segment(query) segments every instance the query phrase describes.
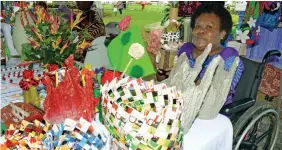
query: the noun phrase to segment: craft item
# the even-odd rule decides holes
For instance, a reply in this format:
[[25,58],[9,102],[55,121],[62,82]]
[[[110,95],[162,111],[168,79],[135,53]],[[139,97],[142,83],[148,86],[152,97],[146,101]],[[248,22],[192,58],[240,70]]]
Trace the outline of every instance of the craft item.
[[74,65],[74,56],[72,55],[65,60],[66,69],[65,70],[65,75],[64,80],[58,83],[58,87],[53,87],[53,82],[49,76],[45,76],[47,96],[44,102],[44,110],[45,112],[44,119],[52,124],[57,123],[62,123],[67,118],[77,120],[81,117],[89,121],[94,120],[94,109],[97,104],[98,106],[98,101],[94,99],[93,92],[92,78],[90,74],[85,74],[85,85],[83,88],[80,83],[81,81],[81,76],[79,71]]
[[133,43],[130,47],[128,53],[131,57],[130,61],[129,61],[124,70],[121,76],[119,77],[123,77],[129,66],[135,58],[137,60],[141,58],[142,56],[143,58],[144,52],[145,54],[144,48],[141,44],[137,43]]
[[102,79],[101,80],[102,84],[104,84],[108,82],[108,83],[112,81],[116,76],[116,78],[120,78],[120,77],[122,73],[120,72],[108,70],[109,71],[107,71],[102,75]]
[[15,124],[20,123],[21,120],[31,121],[38,120],[43,120],[43,116],[44,114],[42,111],[35,107],[29,104],[21,102],[16,102],[18,103],[12,103],[6,106],[1,109],[1,120],[8,126],[11,124]]
[[[124,32],[121,32],[117,37],[112,40],[108,47],[108,56],[114,70],[121,72],[123,72],[131,58],[131,57],[128,53],[129,47],[134,43],[138,43],[142,45],[144,48],[144,43],[139,30],[137,26],[132,26]],[[144,50],[144,56],[141,58],[132,62],[129,66],[126,73],[128,76],[135,77],[143,77],[155,74],[155,70],[151,62],[148,54],[146,50]]]
[[219,112],[223,106],[226,101],[226,99],[229,94],[232,81],[239,63],[239,57],[237,57],[234,61],[231,67],[228,71],[224,69],[225,65],[225,62],[221,59],[213,77],[213,80],[206,95],[203,103],[199,112],[198,117],[200,119],[210,120],[214,119],[218,116]]
[[162,30],[158,29],[153,29],[150,33],[148,48],[148,52],[152,53],[150,54],[154,54],[156,55],[160,49],[161,44],[160,42],[162,35]]
[[70,119],[66,119],[63,124],[54,124],[51,130],[49,130],[43,140],[44,145],[44,149],[64,149],[62,148],[69,149],[87,149],[85,150],[92,149],[103,149],[106,145],[109,135],[108,131],[106,129],[101,123],[93,121],[89,122],[82,118],[81,118],[77,121]]
[[36,120],[32,123],[25,120],[22,120],[19,125],[11,124],[9,128],[4,135],[5,141],[4,145],[9,149],[43,149],[43,146],[42,139],[45,135],[46,131],[50,129],[50,124],[47,123],[46,125],[37,120]]
[[108,129],[112,137],[111,147],[114,149],[175,149],[180,148],[182,135],[180,118],[181,118],[183,102],[181,92],[174,87],[167,88],[165,84],[156,85],[151,82],[145,82],[140,79],[124,78],[120,80],[112,80],[110,84],[105,84],[101,89],[103,104],[103,112],[105,125]]
[[19,82],[19,86],[24,90],[23,93],[24,98],[24,102],[27,103],[34,105],[38,107],[40,107],[40,99],[36,88],[39,84],[39,82],[40,80],[34,77],[34,72],[31,70],[24,70],[23,73],[23,79]]
[[126,31],[130,24],[131,18],[130,16],[125,16],[127,17],[124,17],[121,21],[118,26],[119,29],[123,31]]

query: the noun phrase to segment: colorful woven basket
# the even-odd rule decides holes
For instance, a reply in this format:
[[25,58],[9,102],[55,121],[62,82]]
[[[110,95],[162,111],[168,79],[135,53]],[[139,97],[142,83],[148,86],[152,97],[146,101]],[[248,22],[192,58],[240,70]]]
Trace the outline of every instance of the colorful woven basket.
[[155,85],[152,81],[148,82],[144,82],[140,79],[134,79],[126,78],[119,80],[115,79],[101,87],[104,121],[105,125],[108,129],[112,137],[111,147],[114,149],[134,149],[132,150],[141,149],[178,149],[181,145],[182,138],[181,121],[180,122],[181,116],[183,100],[180,91],[177,91],[175,87],[168,87],[164,84]]

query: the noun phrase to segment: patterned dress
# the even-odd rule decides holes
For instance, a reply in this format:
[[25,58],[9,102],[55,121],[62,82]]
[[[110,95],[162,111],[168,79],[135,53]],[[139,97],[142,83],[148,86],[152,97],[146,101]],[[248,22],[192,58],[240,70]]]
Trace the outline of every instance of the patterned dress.
[[[208,56],[203,65],[203,69],[201,71],[199,75],[199,78],[202,79],[205,73],[208,66],[212,60],[214,58],[219,55],[222,57],[225,63],[224,65],[224,69],[228,71],[231,67],[236,57],[240,57],[239,56],[238,52],[234,49],[230,47],[226,47],[219,53],[212,56]],[[242,61],[240,60],[238,67],[236,71],[231,85],[230,92],[226,100],[225,105],[232,103],[232,98],[234,95],[236,86],[239,81],[242,74],[244,70],[244,65]],[[190,63],[191,67],[194,67],[195,63],[195,60],[192,55],[195,48],[193,44],[191,43],[185,43],[179,50],[177,55],[179,56],[183,53],[187,53],[186,54],[189,60],[189,65]]]

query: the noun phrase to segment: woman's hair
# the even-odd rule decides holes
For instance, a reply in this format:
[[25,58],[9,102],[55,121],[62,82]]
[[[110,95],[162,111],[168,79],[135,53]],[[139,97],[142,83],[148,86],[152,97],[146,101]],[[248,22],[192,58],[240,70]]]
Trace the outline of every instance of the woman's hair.
[[194,29],[196,20],[201,14],[214,14],[220,18],[220,28],[221,32],[222,30],[226,31],[226,36],[225,34],[224,41],[230,33],[232,29],[232,18],[230,14],[227,9],[224,8],[224,5],[223,5],[219,3],[214,2],[210,2],[208,3],[202,3],[195,11],[192,15],[191,18],[191,23],[190,25],[192,29]]
[[35,6],[36,5],[43,7],[45,9],[47,9],[47,5],[46,2],[42,1],[38,1],[40,2],[36,2]]
[[92,6],[94,3],[94,1],[76,1],[77,5],[77,7],[81,10],[86,11],[90,10]]

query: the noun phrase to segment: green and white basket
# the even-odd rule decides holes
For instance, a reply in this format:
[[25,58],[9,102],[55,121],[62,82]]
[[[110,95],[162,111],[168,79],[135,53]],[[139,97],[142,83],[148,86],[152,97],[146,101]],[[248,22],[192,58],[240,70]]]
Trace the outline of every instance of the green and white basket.
[[101,87],[104,121],[106,126],[110,132],[112,139],[111,145],[113,149],[134,149],[132,150],[141,149],[177,149],[181,147],[182,136],[181,121],[180,123],[183,101],[182,96],[180,91],[177,91],[175,87],[168,87],[164,84],[155,85],[152,81],[144,82],[140,79],[135,79],[126,78],[119,80],[115,79]]

